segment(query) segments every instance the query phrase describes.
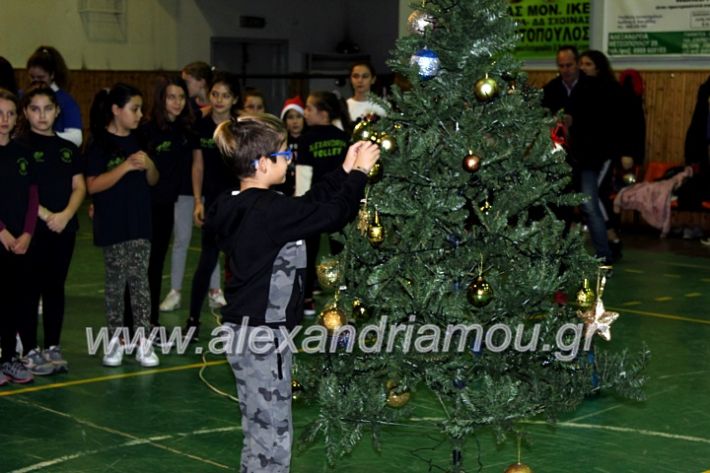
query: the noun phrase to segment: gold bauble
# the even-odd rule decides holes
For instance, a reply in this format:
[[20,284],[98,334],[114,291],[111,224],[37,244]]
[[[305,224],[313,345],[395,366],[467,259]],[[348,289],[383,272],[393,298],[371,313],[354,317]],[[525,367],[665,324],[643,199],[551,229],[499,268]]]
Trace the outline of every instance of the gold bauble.
[[336,306],[332,305],[324,309],[320,314],[319,319],[319,323],[323,326],[330,332],[334,332],[341,327],[346,324],[347,320],[345,314]]
[[354,298],[352,302],[352,315],[353,319],[357,322],[364,322],[370,318],[370,313],[369,311],[360,298]]
[[499,89],[497,82],[493,79],[486,76],[486,77],[477,81],[474,86],[474,93],[479,101],[490,101],[498,95]]
[[470,173],[476,172],[480,166],[481,157],[475,155],[470,151],[469,154],[465,156],[462,163],[464,170]]
[[292,399],[294,400],[298,400],[303,392],[303,388],[299,381],[295,379],[292,379],[291,385],[292,389]]
[[487,281],[481,276],[480,276],[467,287],[467,297],[469,302],[476,307],[484,307],[493,299],[493,290]]
[[492,208],[492,205],[487,201],[485,201],[483,205],[480,208],[481,213],[487,216]]
[[578,292],[576,296],[577,304],[580,308],[585,309],[591,308],[594,304],[595,300],[595,295],[593,290],[591,289],[589,280],[585,278],[583,282],[583,286]]
[[636,184],[637,180],[636,175],[630,172],[623,175],[623,181],[624,185],[631,185]]
[[340,266],[337,260],[333,259],[326,259],[316,266],[316,271],[317,277],[321,287],[327,289],[333,289],[337,288],[341,279],[341,275]]
[[378,182],[380,179],[382,175],[382,164],[378,161],[372,167],[367,175],[368,177],[368,182],[372,184]]
[[367,230],[367,236],[368,240],[373,247],[379,247],[383,243],[385,235],[384,228],[381,223],[380,220],[379,212],[375,209],[373,222],[370,223]]
[[368,120],[362,120],[354,127],[352,135],[352,139],[354,142],[371,140],[373,135],[375,135],[375,132],[373,132],[371,126],[372,122]]
[[504,473],[533,473],[533,470],[528,466],[524,464],[520,463],[514,463],[516,464],[511,464],[505,471]]
[[398,408],[405,406],[409,402],[411,395],[409,391],[397,392],[393,389],[388,392],[387,400],[386,402],[389,407]]
[[382,132],[378,137],[377,141],[382,151],[391,153],[395,151],[397,147],[397,144],[395,139],[386,133]]

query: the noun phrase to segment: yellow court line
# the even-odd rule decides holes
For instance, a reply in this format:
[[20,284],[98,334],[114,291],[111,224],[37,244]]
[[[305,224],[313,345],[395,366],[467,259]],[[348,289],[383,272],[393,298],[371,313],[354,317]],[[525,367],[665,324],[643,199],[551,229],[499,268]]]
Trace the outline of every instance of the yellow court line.
[[627,306],[631,306],[643,304],[642,303],[641,301],[633,300],[634,301],[629,301],[622,303],[622,305]]
[[689,293],[685,294],[685,297],[690,298],[701,297],[702,295],[702,293],[694,292],[693,293]]
[[663,275],[664,277],[673,278],[681,278],[681,275],[677,274],[665,273]]
[[622,271],[629,273],[641,274],[645,273],[645,271],[633,269],[627,268],[626,268]]
[[668,301],[672,300],[672,297],[668,296],[662,296],[654,298],[655,301],[662,302]]
[[41,386],[36,386],[6,391],[0,391],[0,397],[16,395],[53,389],[57,389],[79,385],[89,384],[121,379],[144,376],[200,368],[204,366],[213,366],[227,364],[226,360],[219,361],[213,361],[205,363],[199,363],[147,370],[89,378],[82,379],[59,383],[55,383]]
[[622,313],[631,313],[639,315],[661,318],[688,322],[702,324],[710,325],[710,320],[706,320],[686,317],[678,316],[670,314],[666,314],[643,311],[636,310],[625,308],[616,308],[607,306],[607,308]]

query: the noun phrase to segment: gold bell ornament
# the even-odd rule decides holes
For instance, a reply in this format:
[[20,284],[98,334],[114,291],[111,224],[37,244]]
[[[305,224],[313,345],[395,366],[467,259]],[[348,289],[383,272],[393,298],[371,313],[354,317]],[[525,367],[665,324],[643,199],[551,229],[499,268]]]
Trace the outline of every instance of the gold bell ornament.
[[591,289],[589,280],[585,278],[583,281],[583,285],[581,289],[577,292],[576,298],[578,306],[583,309],[587,309],[592,307],[595,301],[595,295],[593,290]]
[[368,227],[367,232],[367,237],[369,242],[373,247],[377,248],[383,243],[385,235],[384,228],[381,223],[380,218],[379,212],[375,209],[373,220]]

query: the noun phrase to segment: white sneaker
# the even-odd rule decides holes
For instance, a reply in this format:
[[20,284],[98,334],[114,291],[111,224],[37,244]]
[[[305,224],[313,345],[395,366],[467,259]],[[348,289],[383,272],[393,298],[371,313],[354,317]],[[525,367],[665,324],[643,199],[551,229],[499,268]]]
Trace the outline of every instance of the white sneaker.
[[708,237],[700,240],[701,244],[706,246],[710,246],[710,237]]
[[159,365],[159,359],[157,355],[153,350],[152,343],[148,340],[144,340],[139,346],[136,351],[136,361],[139,362],[142,367],[154,367]]
[[181,296],[180,292],[174,289],[171,289],[159,306],[160,311],[164,312],[168,312],[180,309]]
[[216,309],[221,308],[227,305],[227,303],[222,290],[220,289],[211,289],[209,292],[209,307],[212,309]]
[[102,365],[110,367],[117,367],[121,365],[123,357],[124,349],[123,345],[117,340],[112,340],[109,344],[109,351],[105,353],[102,360]]

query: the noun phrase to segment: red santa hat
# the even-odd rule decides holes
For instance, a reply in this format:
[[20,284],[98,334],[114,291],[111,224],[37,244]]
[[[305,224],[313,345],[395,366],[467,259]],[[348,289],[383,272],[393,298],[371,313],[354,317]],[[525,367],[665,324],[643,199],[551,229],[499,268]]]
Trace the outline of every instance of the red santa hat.
[[295,96],[286,100],[280,115],[280,119],[281,117],[282,121],[289,110],[295,110],[302,115],[304,115],[304,104],[299,96]]

